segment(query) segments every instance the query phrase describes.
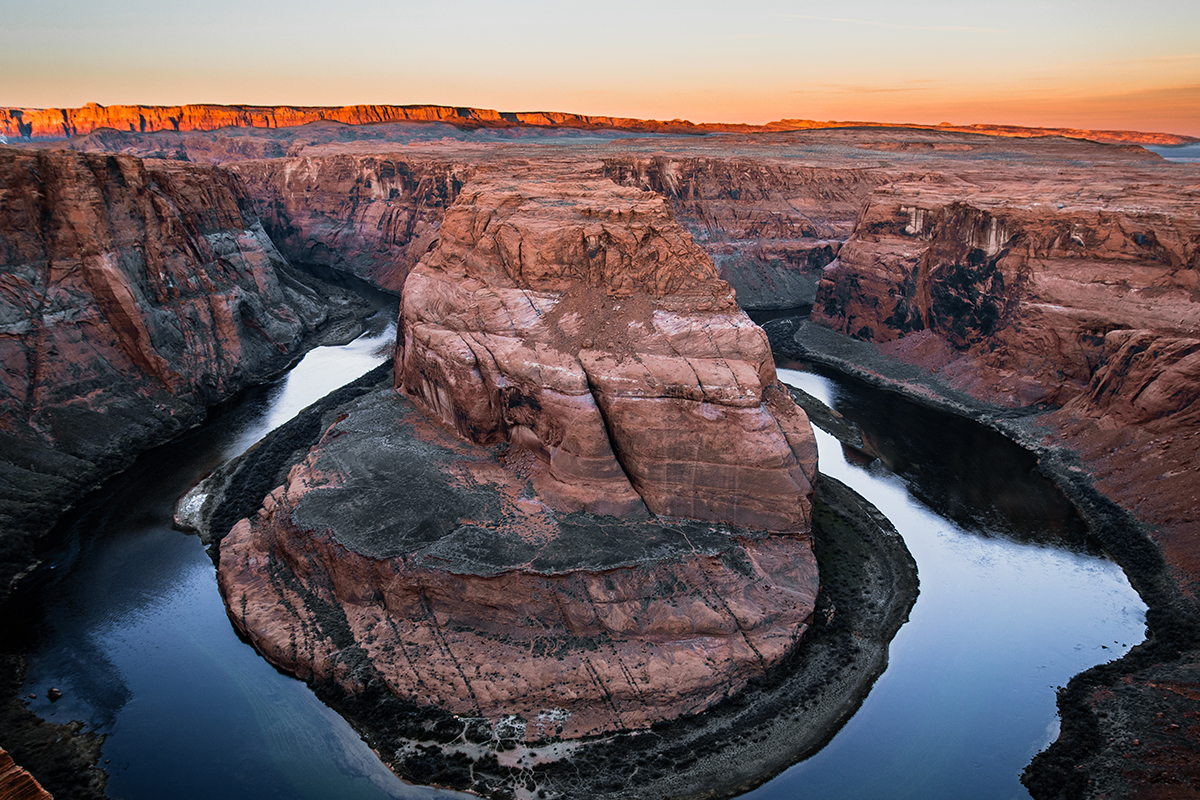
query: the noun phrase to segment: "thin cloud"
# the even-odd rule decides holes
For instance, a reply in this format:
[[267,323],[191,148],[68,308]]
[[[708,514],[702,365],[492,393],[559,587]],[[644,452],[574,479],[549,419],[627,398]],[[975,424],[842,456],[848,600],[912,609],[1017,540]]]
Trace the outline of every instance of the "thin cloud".
[[907,30],[946,31],[992,33],[1008,33],[1008,29],[964,26],[943,26],[911,25],[850,18],[838,18],[821,16],[788,14],[779,16],[795,19],[800,19],[846,23],[887,28]]

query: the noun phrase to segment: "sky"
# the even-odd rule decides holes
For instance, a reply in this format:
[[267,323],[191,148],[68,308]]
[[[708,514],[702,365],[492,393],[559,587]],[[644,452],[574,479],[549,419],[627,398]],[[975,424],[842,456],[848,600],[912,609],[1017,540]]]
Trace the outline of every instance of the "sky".
[[984,123],[1172,132],[1200,136],[1200,3],[1196,0],[1007,0],[997,3],[875,1],[870,2],[609,0],[604,2],[443,0],[188,0],[0,0],[0,107],[76,107],[84,105],[213,103],[274,105],[435,104],[517,111],[547,110],[641,118],[760,123],[786,118],[959,124]]

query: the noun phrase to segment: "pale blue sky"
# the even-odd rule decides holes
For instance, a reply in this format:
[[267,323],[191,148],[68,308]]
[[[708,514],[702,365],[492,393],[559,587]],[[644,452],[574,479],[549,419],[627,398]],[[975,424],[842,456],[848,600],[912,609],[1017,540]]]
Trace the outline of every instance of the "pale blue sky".
[[348,0],[336,5],[308,0],[210,0],[204,4],[138,0],[0,0],[0,105],[47,107],[85,104],[218,102],[269,104],[434,103],[514,110],[543,110],[701,121],[759,122],[787,118],[978,122],[1134,128],[1200,134],[1200,2],[1046,0],[985,5],[944,2],[668,2],[617,0],[606,2],[395,2]]

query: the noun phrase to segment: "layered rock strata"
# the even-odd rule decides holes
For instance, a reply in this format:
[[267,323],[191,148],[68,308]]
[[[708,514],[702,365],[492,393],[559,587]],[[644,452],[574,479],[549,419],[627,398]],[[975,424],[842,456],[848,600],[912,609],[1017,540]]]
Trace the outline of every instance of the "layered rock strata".
[[1128,332],[1106,341],[1111,332],[1149,331],[1172,339],[1200,332],[1196,298],[1200,292],[1200,193],[1165,196],[1156,186],[1105,187],[1090,197],[1066,180],[1059,185],[1033,185],[1004,182],[983,189],[959,181],[939,185],[895,183],[872,194],[839,258],[823,272],[813,319],[838,331],[872,341],[895,344],[884,348],[938,369],[953,385],[983,398],[1011,405],[1062,404],[1083,392],[1099,368],[1117,355]]
[[403,301],[404,340],[396,355],[398,386],[465,437],[484,444],[507,441],[536,455],[534,481],[540,495],[559,510],[619,514],[647,506],[651,512],[782,531],[807,531],[816,452],[807,418],[779,387],[766,335],[747,319],[705,255],[679,227],[662,197],[606,182],[495,182],[466,189],[444,219],[438,248],[408,276]]
[[144,449],[195,423],[209,406],[285,367],[301,347],[303,337],[326,320],[328,304],[290,272],[258,222],[234,176],[215,168],[132,158],[59,152],[22,152],[0,148],[0,360],[5,368],[0,383],[0,471],[5,488],[0,541],[0,596],[6,594],[11,580],[31,559],[32,540],[82,491]]
[[26,771],[16,764],[8,753],[0,748],[0,798],[7,800],[53,800],[52,796],[42,788],[40,784]]
[[810,620],[819,582],[810,536],[816,448],[807,419],[776,381],[766,336],[745,317],[708,259],[676,224],[663,198],[603,181],[546,181],[472,183],[447,212],[438,246],[411,272],[405,286],[395,382],[412,400],[388,393],[363,398],[336,416],[322,439],[265,502],[257,517],[239,522],[221,544],[220,579],[230,617],[273,664],[355,696],[377,685],[416,705],[484,719],[499,735],[537,741],[636,729],[705,709],[792,653]]
[[1061,696],[1064,736],[1036,760],[1024,778],[1035,797],[1134,795],[1189,778],[1180,755],[1196,751],[1197,735],[1178,721],[1196,713],[1192,687],[1200,645],[1195,628],[1200,575],[1197,491],[1200,481],[1200,247],[1200,192],[1186,167],[1144,173],[1127,165],[1104,173],[1061,169],[1056,176],[1034,173],[1023,181],[995,179],[942,186],[892,185],[873,194],[849,240],[823,276],[813,317],[835,329],[877,342],[880,350],[931,370],[954,387],[989,402],[1024,408],[1049,435],[1038,445],[1058,459],[1083,461],[1067,475],[1088,474],[1095,487],[1147,525],[1144,533],[1115,513],[1101,519],[1115,552],[1150,605],[1148,641],[1124,659],[1079,675]]
[[355,155],[346,154],[319,158],[292,158],[238,163],[230,166],[244,181],[257,213],[280,251],[292,262],[320,264],[351,273],[385,289],[399,293],[410,269],[435,245],[443,215],[476,167],[451,158]]
[[1200,389],[1200,191],[1182,184],[1166,194],[1161,185],[1130,182],[1119,188],[1103,183],[1089,193],[1074,185],[1001,185],[984,192],[976,187],[895,185],[875,193],[836,262],[825,269],[813,318],[837,330],[880,343],[881,350],[931,369],[956,388],[1003,405],[1061,407],[1045,420],[1096,468],[1100,488],[1143,520],[1158,525],[1172,561],[1193,577],[1200,574],[1195,552],[1195,459],[1200,450],[1195,405]]
[[[320,121],[333,121],[353,125],[367,125],[403,121],[447,123],[467,127],[559,127],[685,134],[721,131],[741,132],[803,130],[817,128],[880,126],[888,123],[819,121],[786,119],[761,125],[718,123],[694,123],[684,120],[661,121],[555,112],[503,112],[487,109],[426,105],[393,106],[385,105],[363,105],[324,107],[282,106],[231,106],[204,104],[173,106],[106,106],[90,103],[81,108],[0,108],[0,134],[9,137],[63,138],[107,128],[140,133],[158,131],[208,131],[230,127],[273,128],[302,125]],[[1196,142],[1196,138],[1165,133],[985,125],[954,126],[948,124],[937,126],[937,130],[974,132],[1017,137],[1054,135],[1105,141],[1172,145]]]
[[831,262],[852,230],[860,206],[869,193],[888,178],[883,171],[863,168],[830,168],[752,158],[676,157],[665,155],[604,158],[605,175],[619,184],[652,190],[671,199],[680,222],[713,259],[722,278],[735,288],[740,306],[749,309],[789,308],[813,304],[821,268]]

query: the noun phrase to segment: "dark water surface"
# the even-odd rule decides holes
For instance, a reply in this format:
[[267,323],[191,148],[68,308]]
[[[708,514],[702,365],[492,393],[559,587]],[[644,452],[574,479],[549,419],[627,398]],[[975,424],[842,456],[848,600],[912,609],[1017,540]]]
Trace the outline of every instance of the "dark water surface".
[[[864,450],[851,452],[818,430],[822,470],[846,482],[878,506],[901,531],[920,568],[921,596],[891,648],[891,664],[857,714],[823,751],[746,796],[757,798],[1027,798],[1017,779],[1022,767],[1056,735],[1055,687],[1090,665],[1117,657],[1144,637],[1144,607],[1115,564],[1085,550],[1078,524],[1015,448],[959,428],[942,416],[924,417],[899,400],[816,375],[783,370],[780,377],[822,398],[864,428]],[[321,704],[303,684],[278,673],[233,633],[218,595],[213,564],[196,538],[172,530],[170,516],[174,501],[212,466],[240,452],[305,405],[377,365],[393,329],[341,348],[315,349],[287,378],[253,393],[199,430],[144,457],[67,523],[60,544],[25,593],[29,664],[25,692],[39,695],[29,706],[52,722],[79,719],[108,737],[103,750],[113,798],[381,798],[452,796],[404,784],[387,771],[344,721]],[[51,685],[65,692],[55,705],[44,699]]]

